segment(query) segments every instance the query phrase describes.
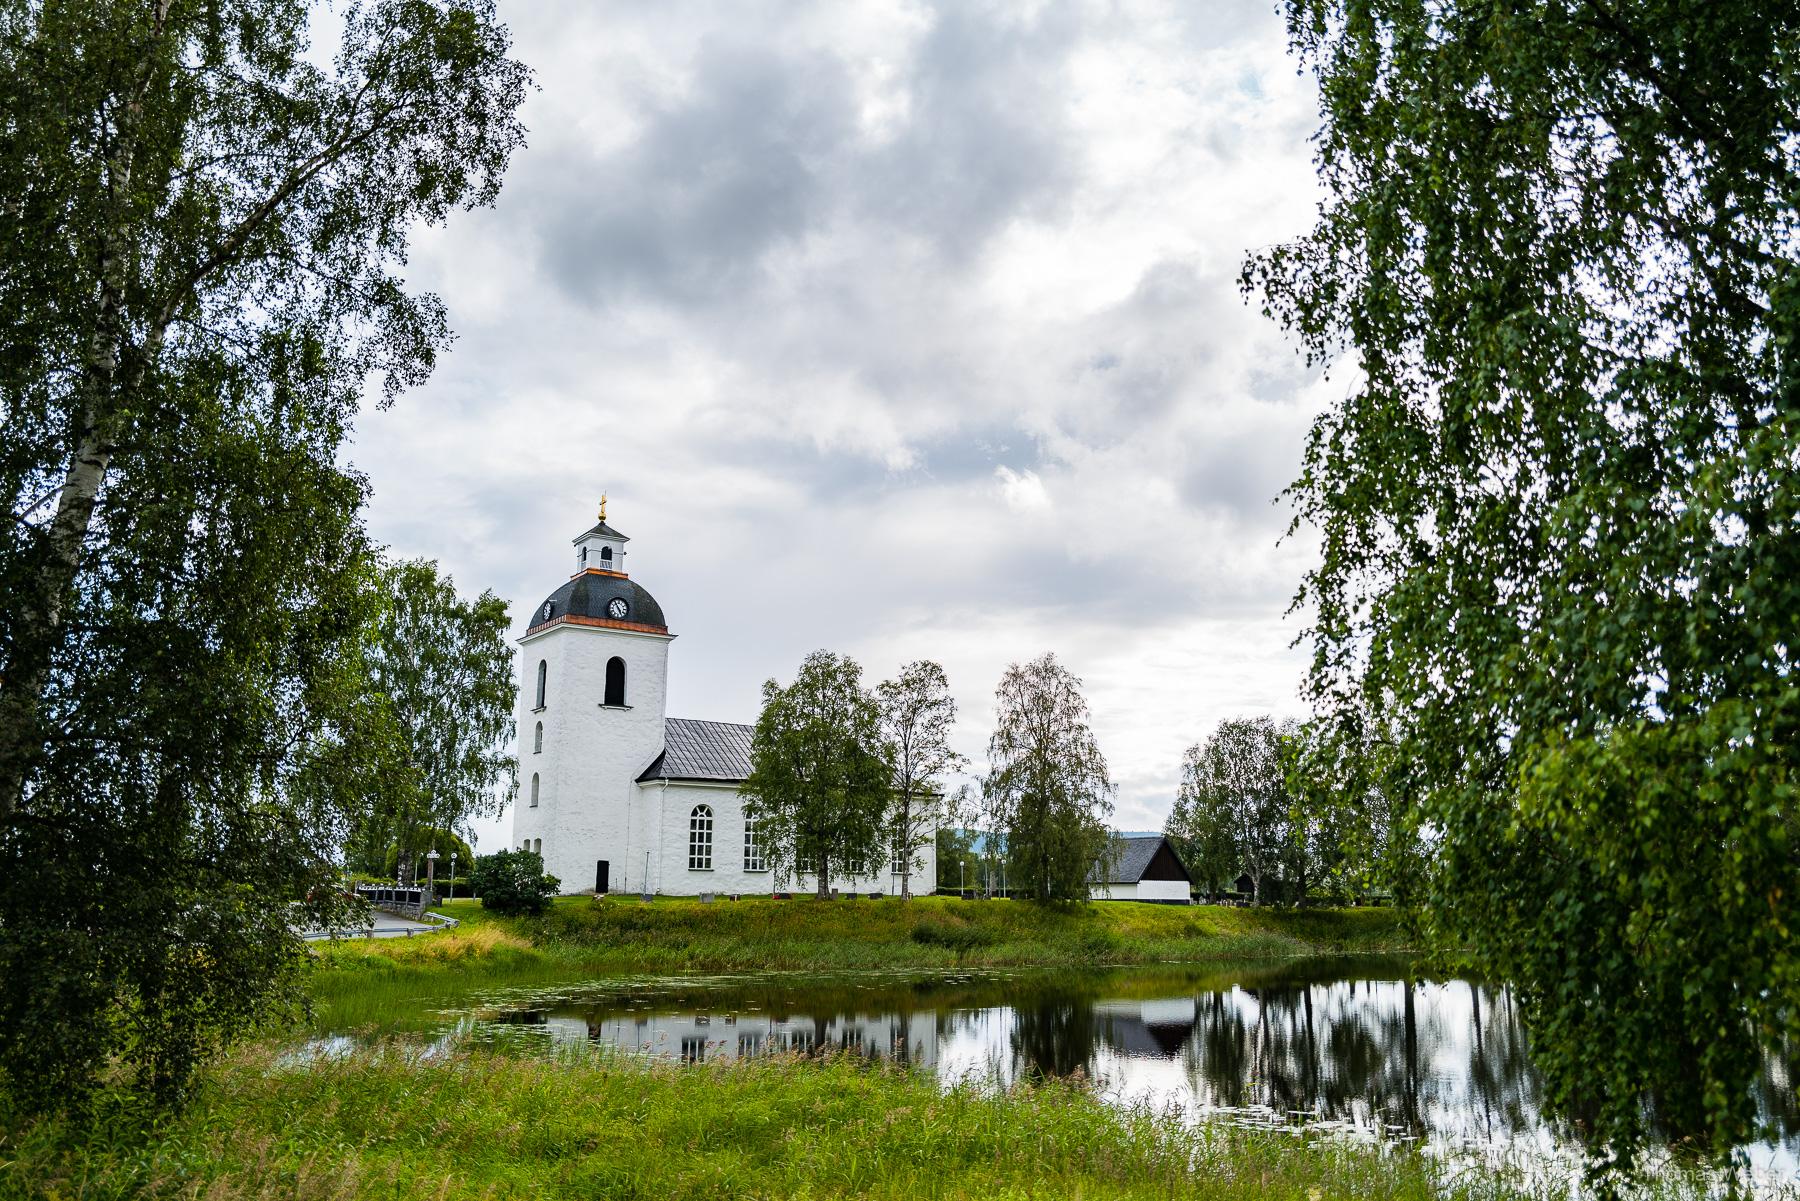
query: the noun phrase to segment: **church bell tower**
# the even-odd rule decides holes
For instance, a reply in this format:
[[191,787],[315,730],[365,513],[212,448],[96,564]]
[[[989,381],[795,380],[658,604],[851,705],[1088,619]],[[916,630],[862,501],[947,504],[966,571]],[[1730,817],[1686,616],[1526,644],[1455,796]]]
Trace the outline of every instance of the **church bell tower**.
[[606,502],[602,497],[597,523],[574,539],[576,572],[537,606],[519,643],[519,789],[512,814],[512,846],[541,852],[547,872],[560,878],[562,892],[621,891],[636,884],[643,867],[642,848],[637,850],[638,873],[631,872],[631,810],[638,775],[663,751],[668,645],[673,638],[659,603],[624,570],[626,536],[607,523]]

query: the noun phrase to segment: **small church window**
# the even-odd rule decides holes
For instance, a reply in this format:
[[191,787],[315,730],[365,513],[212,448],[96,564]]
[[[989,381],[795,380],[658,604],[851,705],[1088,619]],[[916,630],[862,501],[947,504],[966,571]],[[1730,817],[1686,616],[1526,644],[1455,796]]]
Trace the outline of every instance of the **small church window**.
[[543,723],[540,721],[535,724],[534,739],[534,749],[533,753],[541,753],[543,749]]
[[897,844],[893,849],[891,857],[890,868],[891,873],[897,875],[907,874],[907,858],[906,849]]
[[535,808],[539,806],[540,779],[538,774],[534,773],[531,780],[530,801],[530,807]]
[[746,807],[744,818],[745,822],[743,852],[743,870],[761,872],[768,870],[767,854],[760,838],[754,810]]
[[713,824],[713,810],[703,803],[692,810],[690,818],[689,870],[712,870]]
[[622,657],[614,656],[607,661],[605,676],[605,706],[623,707],[626,703],[625,681],[626,677],[626,666]]
[[542,838],[536,839],[532,848],[533,852],[541,855],[542,851]]
[[600,551],[600,557],[602,568],[610,570],[612,566],[613,556],[613,549],[609,546],[603,546]]
[[547,660],[540,660],[537,670],[536,689],[536,708],[543,709],[545,705],[547,682]]

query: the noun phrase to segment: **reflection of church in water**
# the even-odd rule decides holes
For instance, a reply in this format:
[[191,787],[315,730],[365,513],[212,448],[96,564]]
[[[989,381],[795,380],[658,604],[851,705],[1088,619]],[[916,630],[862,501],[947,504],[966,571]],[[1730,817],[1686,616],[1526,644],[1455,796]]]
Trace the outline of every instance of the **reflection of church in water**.
[[680,1059],[687,1063],[731,1061],[774,1055],[817,1056],[843,1054],[927,1067],[938,1062],[938,1027],[933,1012],[816,1018],[808,1016],[776,1016],[752,1011],[700,1012],[677,1014],[620,1013],[592,1017],[549,1015],[543,1021],[551,1040],[558,1044],[598,1043],[633,1053]]
[[[613,1010],[582,1014],[517,1015],[513,1020],[542,1025],[552,1042],[565,1045],[596,1043],[628,1052],[695,1063],[738,1060],[770,1055],[826,1056],[843,1054],[933,1069],[951,1067],[956,1074],[994,1072],[1009,1078],[1019,1069],[1037,1076],[1064,1076],[1091,1069],[1097,1048],[1134,1058],[1172,1059],[1193,1036],[1197,1008],[1192,996],[1146,1000],[1109,1000],[1073,1008],[1062,1004],[1020,1011],[1005,1007],[940,1010],[928,1007],[881,1013],[820,1016],[741,1008],[655,1013],[645,1010]],[[1002,1063],[989,1052],[1005,1047]]]

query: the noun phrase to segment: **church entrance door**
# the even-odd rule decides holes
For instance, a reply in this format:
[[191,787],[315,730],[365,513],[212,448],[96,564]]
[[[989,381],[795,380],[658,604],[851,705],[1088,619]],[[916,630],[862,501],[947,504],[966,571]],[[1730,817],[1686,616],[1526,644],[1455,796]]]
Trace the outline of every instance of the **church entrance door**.
[[595,888],[597,894],[603,895],[608,892],[609,878],[609,861],[602,860],[597,862],[596,884]]

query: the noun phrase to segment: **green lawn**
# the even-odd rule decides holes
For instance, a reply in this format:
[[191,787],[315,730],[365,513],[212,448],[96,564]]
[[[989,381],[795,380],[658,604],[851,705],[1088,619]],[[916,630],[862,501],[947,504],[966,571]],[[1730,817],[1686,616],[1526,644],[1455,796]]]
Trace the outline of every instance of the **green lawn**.
[[[125,1127],[117,1115],[84,1132],[64,1123],[13,1124],[0,1109],[0,1196],[85,1201],[137,1198],[549,1198],[968,1198],[986,1201],[1008,1198],[1382,1199],[1503,1198],[1544,1196],[1482,1172],[1452,1171],[1422,1154],[1291,1135],[1187,1126],[1164,1115],[1113,1110],[1075,1087],[1060,1085],[997,1094],[971,1085],[942,1091],[925,1075],[843,1062],[762,1061],[715,1067],[646,1066],[595,1053],[551,1061],[472,1052],[424,1065],[396,1050],[303,1069],[284,1066],[265,1048],[215,1070],[193,1110],[147,1131]],[[1699,1195],[1680,1177],[1653,1185],[1650,1196]]]

